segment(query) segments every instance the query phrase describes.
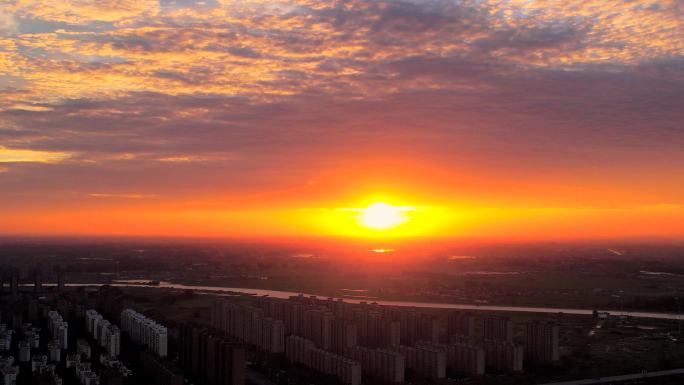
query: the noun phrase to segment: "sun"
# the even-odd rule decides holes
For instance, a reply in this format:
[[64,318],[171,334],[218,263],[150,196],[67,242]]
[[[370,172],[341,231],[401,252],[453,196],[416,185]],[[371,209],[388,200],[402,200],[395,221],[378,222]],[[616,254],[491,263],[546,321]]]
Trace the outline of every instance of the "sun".
[[409,218],[406,212],[412,209],[408,207],[394,206],[381,202],[370,204],[367,208],[360,209],[361,214],[357,218],[360,224],[365,227],[376,230],[385,230],[393,228],[407,222]]

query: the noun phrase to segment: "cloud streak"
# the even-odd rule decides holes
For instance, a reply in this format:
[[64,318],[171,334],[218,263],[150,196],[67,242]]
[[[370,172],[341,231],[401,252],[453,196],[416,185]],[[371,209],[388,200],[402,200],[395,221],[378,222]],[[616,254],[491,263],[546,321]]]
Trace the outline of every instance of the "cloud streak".
[[20,163],[24,162],[41,163],[57,163],[69,158],[73,155],[67,152],[47,151],[40,151],[24,149],[12,149],[0,146],[0,163]]

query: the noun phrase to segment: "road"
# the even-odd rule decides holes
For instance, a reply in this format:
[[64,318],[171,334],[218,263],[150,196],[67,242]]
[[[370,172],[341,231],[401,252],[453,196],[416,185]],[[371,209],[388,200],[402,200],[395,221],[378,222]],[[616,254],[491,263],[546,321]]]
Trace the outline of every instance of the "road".
[[624,375],[593,379],[588,379],[569,381],[548,383],[543,385],[582,385],[605,384],[635,380],[646,379],[678,375],[684,375],[684,367],[679,369],[675,369],[651,372],[647,372]]

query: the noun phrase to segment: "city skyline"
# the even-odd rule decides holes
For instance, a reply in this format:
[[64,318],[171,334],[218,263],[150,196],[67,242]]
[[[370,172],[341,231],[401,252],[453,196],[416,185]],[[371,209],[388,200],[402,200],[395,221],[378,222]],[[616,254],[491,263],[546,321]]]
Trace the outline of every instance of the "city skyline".
[[[608,238],[682,238],[684,234],[684,131],[684,5],[678,1],[476,1],[363,1],[284,0],[280,1],[180,0],[46,2],[5,0],[0,5],[0,235],[109,235],[243,237],[464,237],[530,240]],[[393,224],[359,218],[367,207],[378,203],[407,208]]]

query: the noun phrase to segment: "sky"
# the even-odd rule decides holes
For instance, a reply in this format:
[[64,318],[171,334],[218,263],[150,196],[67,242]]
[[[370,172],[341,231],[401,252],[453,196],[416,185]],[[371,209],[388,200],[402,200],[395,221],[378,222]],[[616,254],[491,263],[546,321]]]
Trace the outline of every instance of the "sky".
[[[534,239],[625,237],[684,237],[684,5],[681,1],[593,0],[544,1],[528,0],[294,0],[290,1],[88,0],[56,1],[0,0],[0,234],[93,234],[193,236],[429,236]],[[411,208],[409,221],[387,232],[361,228],[355,218],[359,209],[376,201]]]

